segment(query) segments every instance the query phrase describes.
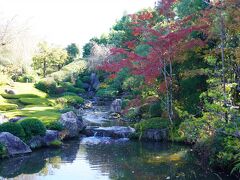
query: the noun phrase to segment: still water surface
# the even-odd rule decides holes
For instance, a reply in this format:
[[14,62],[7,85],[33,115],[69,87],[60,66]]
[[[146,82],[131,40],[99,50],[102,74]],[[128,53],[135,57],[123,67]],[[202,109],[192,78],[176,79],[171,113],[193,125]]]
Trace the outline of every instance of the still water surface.
[[[96,139],[74,140],[66,142],[62,149],[45,149],[36,151],[24,157],[18,157],[7,160],[1,160],[0,165],[0,179],[11,178],[18,180],[36,180],[40,179],[55,180],[100,180],[111,179],[142,180],[160,180],[171,179],[188,180],[192,179],[201,180],[216,180],[220,179],[217,174],[206,171],[188,147],[173,144],[169,144],[148,142],[138,142],[122,140],[112,141],[108,139],[101,139],[100,137],[96,137]],[[232,180],[234,179],[226,176],[220,176],[224,180]]]

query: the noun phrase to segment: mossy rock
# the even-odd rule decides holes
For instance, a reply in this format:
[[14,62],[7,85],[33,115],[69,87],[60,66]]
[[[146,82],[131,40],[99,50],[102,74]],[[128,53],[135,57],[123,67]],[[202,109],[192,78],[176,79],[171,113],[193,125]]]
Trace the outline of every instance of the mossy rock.
[[3,103],[5,104],[0,104],[0,111],[7,111],[14,110],[18,108],[18,105],[16,104]]
[[61,147],[62,146],[62,142],[59,140],[54,140],[56,141],[52,141],[49,145],[49,146],[54,147]]
[[152,118],[144,120],[143,120],[140,122],[136,124],[135,123],[135,128],[137,131],[141,131],[141,132],[146,130],[149,129],[164,129],[169,127],[169,121],[167,119],[163,119],[159,117],[154,117],[156,118]]

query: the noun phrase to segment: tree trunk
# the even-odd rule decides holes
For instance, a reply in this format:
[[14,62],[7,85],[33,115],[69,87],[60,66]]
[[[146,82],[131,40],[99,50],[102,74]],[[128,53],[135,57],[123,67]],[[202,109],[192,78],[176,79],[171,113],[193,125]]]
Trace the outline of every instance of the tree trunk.
[[44,59],[43,66],[43,76],[45,79],[46,75],[46,71],[47,65],[45,60]]

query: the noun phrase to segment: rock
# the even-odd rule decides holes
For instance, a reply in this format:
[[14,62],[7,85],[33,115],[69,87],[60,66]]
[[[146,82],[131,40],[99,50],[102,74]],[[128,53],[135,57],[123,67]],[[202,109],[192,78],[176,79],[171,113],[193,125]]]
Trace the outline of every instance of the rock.
[[35,137],[31,138],[32,139],[27,142],[27,144],[31,147],[29,148],[34,149],[39,148],[43,146],[42,139],[42,137],[40,136],[33,136]]
[[45,136],[37,136],[33,137],[29,142],[28,140],[28,145],[33,149],[34,149],[46,146],[51,146],[51,143],[55,141],[60,140],[59,132],[54,130],[47,130]]
[[2,132],[1,134],[0,132],[0,143],[4,145],[7,149],[9,157],[10,156],[11,156],[19,154],[24,154],[32,152],[29,146],[24,143],[21,139],[15,136],[10,133],[6,132]]
[[97,90],[100,84],[99,78],[98,77],[96,73],[91,73],[90,80],[91,78],[91,90]]
[[117,113],[121,113],[122,101],[121,99],[116,99],[112,102],[111,107],[111,112]]
[[47,146],[51,145],[51,143],[57,140],[60,140],[58,131],[52,130],[48,130],[47,129],[46,134],[43,138],[43,144]]
[[81,108],[75,109],[74,113],[75,112],[78,118],[82,117],[84,113],[84,109],[80,107]]
[[83,88],[88,91],[88,90],[90,86],[90,84],[86,83],[82,83],[82,88]]
[[4,90],[7,94],[11,94],[15,95],[17,93],[12,89],[6,89]]
[[110,118],[114,119],[118,119],[122,116],[118,113],[111,113],[110,116]]
[[156,141],[164,141],[168,140],[168,129],[166,128],[164,129],[151,129],[145,130],[145,131],[142,136],[142,139]]
[[86,109],[91,109],[93,107],[93,103],[91,101],[87,100],[85,100],[84,103],[83,108]]
[[66,134],[66,137],[64,138],[70,138],[78,136],[80,131],[82,131],[85,127],[85,126],[82,120],[78,118],[76,114],[74,112],[70,111],[70,112],[65,113],[61,115],[61,117],[59,121],[61,125],[62,125],[65,130]]
[[97,136],[104,137],[121,138],[126,138],[132,135],[135,131],[135,129],[130,127],[119,126],[105,127],[99,127],[89,126],[82,132],[87,136]]
[[4,123],[9,121],[9,120],[5,115],[1,114],[0,115],[0,124]]
[[13,118],[12,118],[8,121],[10,122],[14,122],[14,123],[19,121],[25,118],[26,117],[15,117]]

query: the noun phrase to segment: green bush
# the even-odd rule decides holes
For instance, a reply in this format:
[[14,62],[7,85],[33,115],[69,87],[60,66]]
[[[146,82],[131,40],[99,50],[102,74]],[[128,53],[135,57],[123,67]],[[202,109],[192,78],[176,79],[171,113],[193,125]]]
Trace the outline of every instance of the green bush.
[[80,93],[84,93],[86,91],[84,89],[80,88],[78,88],[74,87],[72,83],[68,82],[64,82],[59,84],[62,86],[60,87],[65,88],[63,89],[67,92],[78,93],[76,94]]
[[82,86],[83,82],[79,79],[77,79],[75,87],[76,86],[78,88],[82,88]]
[[151,118],[146,120],[142,120],[142,121],[136,124],[135,125],[136,130],[139,131],[144,131],[148,129],[163,129],[168,127],[169,126],[169,122],[168,120],[157,117],[155,118]]
[[125,109],[128,105],[130,101],[129,99],[124,99],[122,103],[122,108]]
[[46,126],[47,129],[60,131],[63,130],[63,126],[58,122],[54,121],[55,122],[52,122],[47,125]]
[[23,127],[19,124],[17,123],[7,122],[0,125],[0,132],[8,132],[14,135],[15,136],[20,137],[18,138],[24,139],[25,137],[25,133]]
[[97,96],[102,97],[114,97],[118,95],[118,91],[114,89],[110,88],[105,88],[107,89],[99,89],[96,94]]
[[30,75],[25,75],[17,77],[17,80],[15,81],[20,82],[26,83],[26,82],[30,83],[34,82],[34,77]]
[[27,105],[52,105],[52,103],[46,99],[42,98],[20,98],[19,100],[22,104]]
[[83,76],[82,78],[82,82],[86,83],[90,83],[91,81],[90,76]]
[[60,95],[61,97],[64,96],[70,95],[73,96],[77,96],[77,94],[72,92],[65,92]]
[[161,103],[159,102],[155,102],[157,103],[152,104],[149,109],[150,118],[151,117],[160,117],[162,113]]
[[126,118],[130,119],[131,120],[137,120],[141,119],[141,116],[139,108],[130,108],[126,114],[125,113]]
[[37,135],[44,136],[46,133],[46,128],[43,123],[39,120],[34,118],[27,118],[19,122],[21,126],[22,126],[24,130],[26,135],[26,139],[28,140],[35,136],[39,136]]
[[6,147],[2,144],[0,142],[0,158],[3,158],[7,156],[7,151]]
[[40,90],[49,94],[55,94],[57,89],[57,85],[56,81],[52,78],[47,78],[45,79],[44,79],[35,84],[35,87]]
[[5,104],[0,104],[0,111],[8,111],[13,110],[18,108],[18,105],[16,104],[3,103]]
[[76,95],[66,95],[64,96],[63,96],[59,98],[57,98],[56,102],[59,103],[63,104],[64,105],[70,105],[74,106],[75,105],[82,104],[84,103],[84,99]]

